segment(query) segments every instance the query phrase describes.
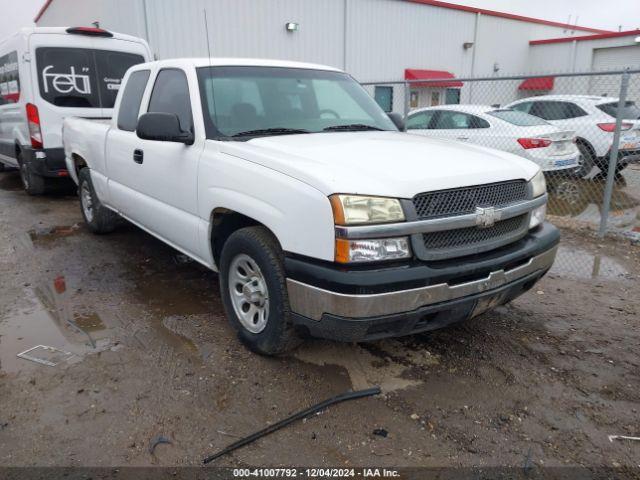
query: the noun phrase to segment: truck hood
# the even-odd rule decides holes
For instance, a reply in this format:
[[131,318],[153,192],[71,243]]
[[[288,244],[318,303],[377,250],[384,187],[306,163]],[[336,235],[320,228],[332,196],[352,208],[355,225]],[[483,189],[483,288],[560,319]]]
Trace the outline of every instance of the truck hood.
[[364,194],[402,198],[410,198],[421,192],[519,179],[530,180],[539,169],[537,165],[516,155],[482,147],[446,140],[426,138],[399,132],[339,132],[262,137],[243,142],[225,142],[220,149],[224,153],[263,165],[311,185],[327,195],[338,193]]

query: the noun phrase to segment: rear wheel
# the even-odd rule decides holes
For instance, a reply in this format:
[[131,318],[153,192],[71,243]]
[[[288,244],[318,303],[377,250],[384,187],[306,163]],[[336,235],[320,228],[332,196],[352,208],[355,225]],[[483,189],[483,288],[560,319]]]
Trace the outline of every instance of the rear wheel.
[[283,253],[276,239],[266,228],[257,226],[243,228],[233,233],[224,244],[220,260],[220,275],[219,279],[222,299],[227,317],[243,343],[254,352],[265,355],[275,355],[283,353],[296,347],[301,341],[291,322],[287,290],[283,264]]
[[0,172],[2,172],[6,170],[6,167],[4,163],[0,162]]
[[29,195],[41,195],[45,193],[45,178],[35,173],[32,169],[28,162],[24,160],[22,153],[19,153],[17,159],[19,166],[19,170],[22,183],[25,190]]
[[86,224],[93,233],[100,234],[108,233],[114,230],[117,225],[119,218],[117,214],[103,205],[100,201],[93,186],[89,168],[84,168],[79,171],[78,177],[79,181],[79,195],[82,214]]
[[590,174],[593,169],[595,165],[595,154],[591,148],[587,144],[579,141],[577,144],[581,157],[581,161],[580,166],[576,172],[576,175],[582,178],[586,177]]

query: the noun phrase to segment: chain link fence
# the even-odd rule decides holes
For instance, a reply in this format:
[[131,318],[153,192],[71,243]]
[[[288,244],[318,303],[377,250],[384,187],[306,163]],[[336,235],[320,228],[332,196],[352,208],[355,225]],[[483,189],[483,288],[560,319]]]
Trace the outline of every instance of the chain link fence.
[[[549,198],[547,210],[548,219],[555,224],[578,234],[596,231],[601,237],[610,232],[640,238],[640,71],[568,74],[482,78],[456,78],[382,82],[368,82],[363,84],[385,110],[403,114],[409,134],[478,145],[510,153],[534,162],[545,172]],[[574,272],[579,276],[596,275],[601,271],[602,261],[590,256],[566,252],[558,258],[560,268]]]

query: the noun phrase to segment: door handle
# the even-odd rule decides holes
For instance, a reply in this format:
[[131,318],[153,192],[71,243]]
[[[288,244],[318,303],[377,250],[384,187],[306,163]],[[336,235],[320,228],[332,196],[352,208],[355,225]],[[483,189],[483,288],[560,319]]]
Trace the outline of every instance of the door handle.
[[142,150],[138,149],[135,149],[133,153],[133,159],[135,163],[142,164],[144,155]]
[[469,139],[469,137],[465,137],[461,136],[463,137],[457,137],[456,139],[458,140],[465,141]]

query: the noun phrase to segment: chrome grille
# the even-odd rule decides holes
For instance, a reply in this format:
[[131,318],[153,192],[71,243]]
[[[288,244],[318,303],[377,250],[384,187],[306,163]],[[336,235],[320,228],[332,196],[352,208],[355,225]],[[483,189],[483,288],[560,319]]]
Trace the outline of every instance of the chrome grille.
[[518,180],[504,182],[423,193],[417,195],[412,199],[419,219],[426,219],[475,213],[477,206],[488,206],[499,207],[527,199],[527,185],[525,181]]
[[433,232],[422,234],[422,239],[425,247],[431,256],[443,250],[450,252],[451,250],[460,247],[470,248],[486,244],[486,242],[497,243],[502,243],[503,239],[508,239],[525,231],[528,221],[528,215],[522,215],[498,222],[492,226],[487,228],[471,227],[453,230]]

